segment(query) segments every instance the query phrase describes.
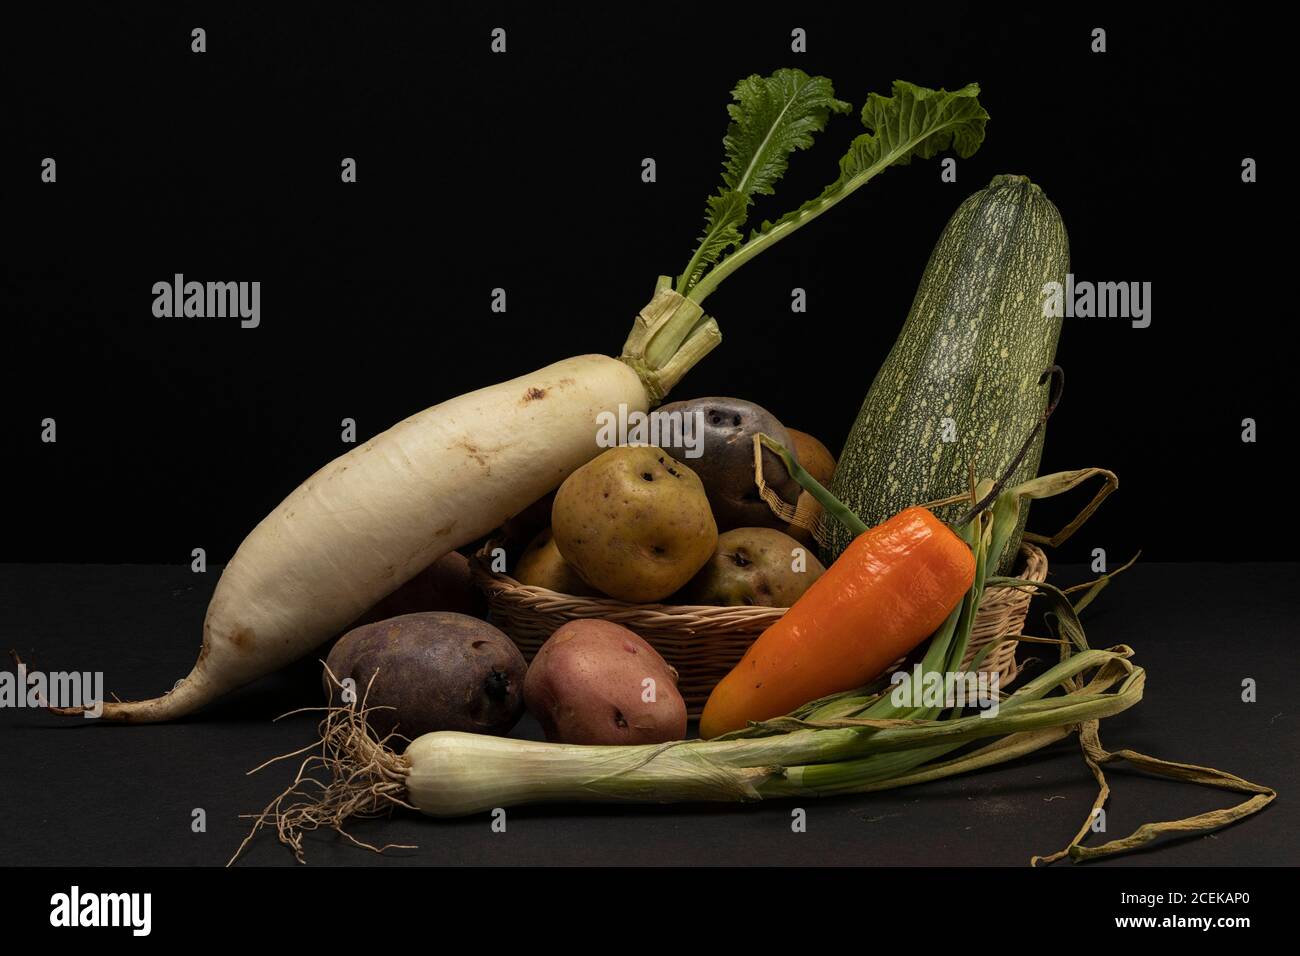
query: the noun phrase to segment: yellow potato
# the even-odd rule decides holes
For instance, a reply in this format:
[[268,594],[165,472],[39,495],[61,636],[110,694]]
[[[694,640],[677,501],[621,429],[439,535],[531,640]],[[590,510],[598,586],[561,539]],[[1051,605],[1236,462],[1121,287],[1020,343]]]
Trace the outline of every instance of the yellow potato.
[[559,552],[588,584],[613,598],[636,603],[656,602],[676,592],[712,557],[719,534],[702,484],[694,472],[658,448],[646,446],[612,448],[572,473],[558,490],[552,512],[552,527]]
[[791,606],[826,570],[814,554],[794,538],[775,529],[759,527],[734,529],[720,535],[715,554],[675,599],[677,603],[728,606],[751,605],[786,608]]
[[585,582],[562,556],[555,544],[552,530],[548,527],[539,532],[520,557],[513,575],[521,584],[540,587],[563,594],[582,596],[597,595],[597,591]]

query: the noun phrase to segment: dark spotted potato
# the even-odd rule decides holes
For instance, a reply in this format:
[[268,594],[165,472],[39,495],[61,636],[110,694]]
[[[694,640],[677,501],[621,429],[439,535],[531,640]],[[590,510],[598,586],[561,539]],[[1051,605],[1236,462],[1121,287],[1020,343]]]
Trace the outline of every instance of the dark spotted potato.
[[[689,457],[687,447],[668,446],[664,449],[696,471],[704,486],[719,529],[725,531],[740,527],[785,527],[761,498],[754,477],[753,436],[762,432],[791,451],[798,458],[793,439],[774,415],[758,405],[735,398],[709,397],[663,405],[657,412],[661,414],[678,412],[688,417],[702,413],[703,429],[701,457]],[[796,502],[801,489],[775,454],[763,449],[763,476],[768,485],[779,497],[792,504]]]
[[432,731],[449,730],[498,735],[509,733],[523,712],[523,681],[527,664],[509,637],[485,621],[453,612],[429,612],[404,615],[354,628],[337,641],[328,657],[322,683],[332,704],[347,703],[340,688],[330,678],[331,672],[339,683],[351,678],[357,701],[366,696],[366,706],[393,708],[370,711],[367,720],[373,730],[381,737],[394,730],[411,739]]

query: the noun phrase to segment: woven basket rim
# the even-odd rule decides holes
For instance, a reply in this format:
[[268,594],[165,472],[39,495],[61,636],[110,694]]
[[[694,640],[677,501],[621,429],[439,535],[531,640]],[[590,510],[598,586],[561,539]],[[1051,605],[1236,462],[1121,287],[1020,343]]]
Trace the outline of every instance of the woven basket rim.
[[[581,609],[584,616],[594,616],[601,613],[624,614],[638,611],[667,616],[685,615],[707,618],[714,615],[725,616],[731,620],[746,616],[757,622],[763,618],[782,616],[790,608],[755,605],[699,605],[627,602],[606,596],[572,595],[538,586],[522,584],[508,573],[492,571],[487,563],[487,555],[496,547],[501,547],[501,538],[490,538],[474,555],[470,562],[472,574],[497,596],[519,602],[552,600],[573,603],[575,611]],[[1024,579],[1038,583],[1046,581],[1048,563],[1045,552],[1033,543],[1022,541],[1020,552],[1026,559]],[[1013,592],[1028,590],[1023,586],[999,586],[985,590],[986,601],[990,596],[989,592]]]

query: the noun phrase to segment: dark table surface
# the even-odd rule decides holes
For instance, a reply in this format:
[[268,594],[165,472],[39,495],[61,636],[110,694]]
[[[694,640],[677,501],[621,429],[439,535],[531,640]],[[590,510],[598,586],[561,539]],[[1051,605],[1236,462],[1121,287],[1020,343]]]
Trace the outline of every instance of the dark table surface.
[[[510,810],[505,833],[494,833],[486,816],[440,822],[405,813],[352,827],[361,840],[419,845],[379,857],[325,832],[308,838],[310,864],[606,864],[766,864],[1025,865],[1032,854],[1055,851],[1067,843],[1089,811],[1096,787],[1072,739],[1008,765],[912,788],[870,795],[746,806],[539,807]],[[1145,700],[1102,724],[1102,744],[1224,769],[1279,790],[1280,797],[1259,815],[1217,833],[1163,842],[1157,848],[1094,865],[1292,865],[1300,861],[1300,818],[1297,814],[1297,710],[1288,695],[1300,682],[1297,622],[1300,618],[1300,564],[1140,564],[1116,581],[1084,615],[1093,647],[1129,643],[1148,672]],[[196,718],[170,725],[127,727],[54,716],[32,709],[0,708],[0,865],[222,865],[248,830],[240,814],[262,808],[293,776],[286,763],[247,777],[250,768],[314,739],[313,715],[271,720],[291,708],[320,703],[318,664],[304,662],[248,688]],[[217,575],[168,566],[0,565],[0,649],[16,649],[34,670],[103,670],[106,690],[125,699],[159,693],[189,671],[199,642],[201,619]],[[1242,795],[1149,778],[1120,765],[1109,772],[1108,838],[1123,836],[1145,821],[1179,818],[1236,802]],[[294,857],[265,834],[246,851],[241,865],[288,865]],[[1055,568],[1051,580],[1066,585],[1088,577],[1083,567]],[[791,812],[796,805],[807,810],[807,832],[792,833]],[[1245,679],[1257,682],[1257,703],[1241,701]],[[537,726],[526,717],[515,734],[540,738]],[[206,831],[193,832],[197,808],[206,815]],[[1036,604],[1030,627],[1043,633]]]

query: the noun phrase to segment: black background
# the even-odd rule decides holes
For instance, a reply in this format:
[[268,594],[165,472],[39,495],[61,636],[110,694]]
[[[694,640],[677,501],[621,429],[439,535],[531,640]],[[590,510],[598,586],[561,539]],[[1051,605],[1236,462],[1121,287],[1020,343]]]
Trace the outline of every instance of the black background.
[[[735,276],[709,302],[726,340],[674,394],[749,397],[838,448],[907,310],[929,251],[958,202],[1000,172],[1027,173],[1064,213],[1080,278],[1154,282],[1154,323],[1140,331],[1119,320],[1067,320],[1058,358],[1067,369],[1067,397],[1050,428],[1043,470],[1102,464],[1120,472],[1122,489],[1052,564],[1059,584],[1082,580],[1091,547],[1147,557],[1087,612],[1094,646],[1133,643],[1152,676],[1143,704],[1105,723],[1105,743],[1221,767],[1279,789],[1283,798],[1239,827],[1105,862],[1104,867],[1294,863],[1294,723],[1296,567],[1244,563],[1292,558],[1293,322],[1286,296],[1289,211],[1277,141],[1291,123],[1289,89],[1275,80],[1284,32],[1258,11],[1045,12],[1028,7],[717,7],[659,4],[598,10],[540,5],[237,14],[203,7],[54,9],[3,24],[3,343],[0,420],[10,504],[0,535],[0,562],[168,562],[176,568],[10,567],[0,577],[1,636],[43,666],[98,669],[124,698],[160,692],[189,668],[215,572],[199,579],[181,564],[201,545],[215,564],[299,481],[341,451],[339,419],[355,417],[362,439],[426,405],[578,352],[616,351],[657,274],[681,271],[717,177],[728,92],[740,76],[790,65],[830,76],[854,106],[895,78],[950,88],[978,80],[991,117],[985,146],[945,185],[934,162],[894,169]],[[433,824],[409,815],[360,826],[360,836],[421,845],[379,860],[324,833],[309,841],[312,862],[506,864],[1021,864],[1071,838],[1096,789],[1069,742],[1007,767],[910,791],[816,802],[806,840],[791,841],[788,806],[512,810],[509,841],[495,841],[479,818]],[[20,709],[0,709],[0,864],[221,865],[246,831],[238,814],[262,806],[292,775],[283,765],[248,779],[243,770],[311,739],[313,718],[268,719],[318,695],[317,665],[309,658],[176,725],[122,729]],[[154,319],[151,286],[178,271],[198,280],[261,280],[263,326],[243,331],[234,320]],[[1235,796],[1115,771],[1114,832],[1234,803]],[[830,182],[857,120],[839,117],[754,215],[778,215]],[[1126,890],[1241,888],[1240,874],[1210,880],[1127,877]],[[1079,927],[1104,926],[1119,909],[1093,876]],[[197,883],[170,873],[145,885],[170,894],[157,919],[199,913],[174,897]],[[293,860],[268,836],[250,847],[245,868]],[[101,872],[52,885],[125,888]],[[1241,678],[1261,679],[1260,704],[1240,704]],[[809,289],[809,315],[789,314],[791,287]],[[339,183],[341,157],[358,158],[360,183]],[[281,880],[258,897],[287,900],[302,884]],[[1261,182],[1240,183],[1242,156],[1260,161]],[[810,53],[788,52],[792,27],[808,30]],[[493,26],[508,29],[509,53],[488,52]],[[488,311],[494,286],[509,290],[507,316]],[[42,157],[58,159],[59,183],[39,183]],[[1092,27],[1108,28],[1109,52],[1089,53]],[[1016,923],[1060,908],[1007,906]],[[1035,525],[1047,528],[1070,504],[1036,510]],[[188,829],[193,807],[208,808],[208,834]],[[1238,440],[1245,416],[1260,422],[1257,445]],[[208,53],[190,53],[192,27],[207,28]],[[58,444],[39,442],[44,417],[58,419]],[[642,157],[657,159],[658,183],[639,181]],[[1015,900],[1061,886],[1016,883]],[[14,910],[41,922],[41,895]],[[968,881],[944,905],[975,899]]]
[[[4,446],[12,504],[0,542],[0,561],[185,562],[195,546],[223,562],[250,528],[303,478],[341,451],[340,419],[355,418],[361,440],[427,405],[582,351],[616,352],[658,274],[680,272],[701,226],[704,199],[717,185],[729,90],[742,75],[792,65],[828,75],[854,107],[895,78],[950,88],[978,80],[990,119],[985,146],[944,185],[935,161],[889,170],[846,203],[733,276],[709,302],[725,340],[673,395],[731,394],[757,401],[837,450],[907,310],[931,246],[959,201],[1003,171],[1031,175],[1063,211],[1079,278],[1153,282],[1153,324],[1144,330],[1117,319],[1067,319],[1058,357],[1067,372],[1066,399],[1049,431],[1044,470],[1103,464],[1119,472],[1122,490],[1061,557],[1081,559],[1094,547],[1161,560],[1274,560],[1292,557],[1293,509],[1284,503],[1295,415],[1292,320],[1281,292],[1284,217],[1275,139],[1289,123],[1285,90],[1273,84],[1275,27],[1256,10],[1122,12],[1102,7],[1052,15],[1027,7],[791,7],[779,13],[665,4],[597,8],[489,5],[237,15],[212,8],[146,13],[125,5],[8,24],[5,34]],[[232,319],[155,319],[151,286],[179,272],[198,280],[261,280],[262,327],[245,331]],[[782,213],[825,185],[859,121],[840,116],[754,215]],[[809,314],[790,315],[791,287],[808,289]],[[1242,157],[1259,160],[1260,183],[1241,183]],[[508,29],[508,54],[489,52],[492,27]],[[358,184],[338,180],[343,156],[358,159]],[[794,26],[808,30],[808,54],[788,51]],[[490,312],[490,289],[507,289],[509,313]],[[1108,52],[1089,52],[1092,27],[1108,29]],[[44,156],[57,158],[58,184],[39,182]],[[190,53],[192,27],[207,29],[208,53]],[[58,444],[40,442],[40,421],[58,420]],[[1258,420],[1259,443],[1240,441],[1242,418]],[[1036,512],[1043,531],[1073,502]],[[656,158],[658,183],[640,182],[644,156]],[[1277,505],[1260,519],[1249,508],[1260,498]]]

